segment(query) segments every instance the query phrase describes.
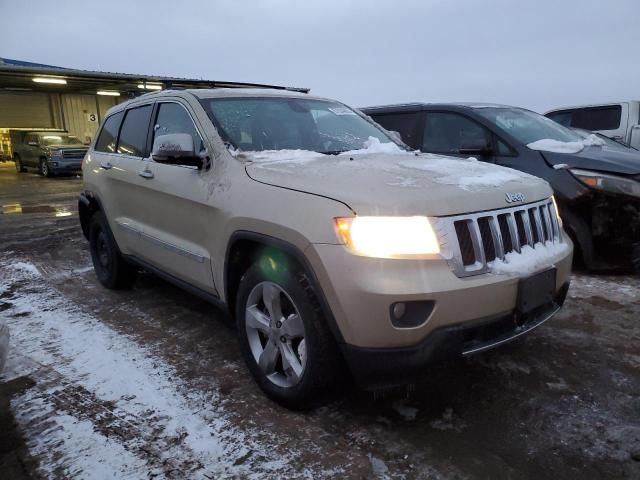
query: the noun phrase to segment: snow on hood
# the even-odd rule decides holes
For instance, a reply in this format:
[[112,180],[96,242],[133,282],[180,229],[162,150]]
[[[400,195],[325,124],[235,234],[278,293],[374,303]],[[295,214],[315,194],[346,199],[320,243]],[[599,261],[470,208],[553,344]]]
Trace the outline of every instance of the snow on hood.
[[457,186],[465,190],[473,190],[477,188],[492,187],[498,187],[509,182],[535,178],[528,174],[508,168],[480,162],[475,159],[456,159],[444,157],[435,157],[425,162],[413,161],[400,161],[399,165],[406,168],[426,171],[433,175],[432,181],[443,184]]
[[604,146],[606,143],[600,138],[593,134],[592,134],[582,140],[573,142],[564,142],[551,139],[543,139],[527,144],[527,147],[533,150],[546,151],[558,153],[577,153],[581,151],[586,147],[591,146]]
[[401,148],[396,144],[391,142],[383,143],[378,139],[374,137],[370,137],[364,143],[365,148],[357,150],[345,151],[339,155],[353,155],[377,153],[383,153],[401,155],[411,154],[412,153]]
[[[470,209],[485,210],[505,206],[505,191],[515,191],[523,194],[531,202],[551,196],[551,189],[545,181],[522,172],[474,160],[411,152],[401,150],[395,153],[373,153],[330,155],[296,151],[282,152],[275,154],[265,152],[240,154],[247,161],[245,168],[249,177],[262,183],[288,188],[335,199],[349,206],[359,214],[417,214],[446,215],[462,213]],[[378,148],[376,144],[368,148]]]
[[492,272],[497,273],[508,273],[524,275],[533,273],[550,264],[553,258],[565,252],[568,247],[567,243],[561,243],[545,242],[545,244],[539,243],[535,244],[533,248],[527,245],[523,246],[520,253],[515,252],[510,252],[505,255],[505,260],[497,259],[488,264]]

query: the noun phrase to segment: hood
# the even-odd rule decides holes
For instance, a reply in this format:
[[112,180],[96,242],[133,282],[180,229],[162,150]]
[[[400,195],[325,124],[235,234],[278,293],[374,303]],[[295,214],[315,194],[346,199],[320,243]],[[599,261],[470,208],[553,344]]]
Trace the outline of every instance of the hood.
[[51,151],[65,150],[69,149],[76,150],[88,150],[88,146],[84,145],[71,144],[69,145],[62,144],[60,145],[53,145],[45,147],[44,148]]
[[362,215],[418,215],[445,216],[507,207],[513,205],[506,202],[506,193],[523,193],[526,203],[546,198],[552,194],[552,190],[544,180],[515,170],[472,160],[409,152],[395,153],[380,153],[325,155],[315,152],[293,151],[246,153],[237,155],[238,159],[246,162],[246,171],[249,177],[259,182],[332,198],[346,204],[356,213]]
[[577,168],[626,175],[636,175],[640,174],[640,151],[636,151],[631,149],[618,148],[605,146],[588,146],[577,153],[560,153],[544,151],[540,152],[548,163],[551,165],[567,164],[570,168]]

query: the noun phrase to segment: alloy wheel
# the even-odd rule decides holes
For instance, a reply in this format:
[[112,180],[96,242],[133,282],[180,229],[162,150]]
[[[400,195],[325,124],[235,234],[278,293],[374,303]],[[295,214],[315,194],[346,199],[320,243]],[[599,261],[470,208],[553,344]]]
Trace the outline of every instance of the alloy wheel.
[[255,286],[250,293],[247,300],[245,312],[245,327],[250,349],[260,371],[275,385],[285,388],[293,387],[299,383],[304,373],[307,358],[304,325],[298,309],[288,294],[279,286],[273,282],[265,281]]

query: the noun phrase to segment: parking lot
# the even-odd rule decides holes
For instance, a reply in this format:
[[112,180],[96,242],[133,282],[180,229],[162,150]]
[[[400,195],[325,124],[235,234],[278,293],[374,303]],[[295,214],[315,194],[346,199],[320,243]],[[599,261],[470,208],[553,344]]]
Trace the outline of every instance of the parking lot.
[[82,181],[76,177],[44,179],[33,173],[17,174],[12,163],[0,163],[0,314],[9,323],[12,335],[8,366],[0,380],[0,396],[9,396],[18,431],[12,443],[5,440],[0,464],[12,479],[39,473],[53,478],[107,474],[120,478],[330,477],[381,478],[640,478],[640,278],[574,274],[566,306],[556,318],[520,342],[455,363],[427,369],[421,382],[404,391],[368,393],[352,388],[342,389],[331,403],[310,413],[294,413],[269,402],[253,382],[242,361],[231,321],[217,309],[147,273],[130,291],[114,292],[102,288],[95,279],[85,239],[78,225],[76,200]]

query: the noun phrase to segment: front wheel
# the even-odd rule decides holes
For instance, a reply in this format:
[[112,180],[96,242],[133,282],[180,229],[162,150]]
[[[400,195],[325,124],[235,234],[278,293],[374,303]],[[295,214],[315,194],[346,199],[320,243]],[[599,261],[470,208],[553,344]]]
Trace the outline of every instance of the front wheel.
[[286,407],[296,409],[309,409],[319,402],[335,381],[340,354],[323,316],[315,294],[305,274],[297,271],[286,271],[276,275],[265,273],[263,264],[254,264],[242,277],[238,292],[236,310],[240,346],[246,362],[255,380],[267,396]]
[[53,176],[53,174],[49,166],[47,161],[45,159],[41,159],[40,162],[39,168],[40,174],[44,177],[49,177]]
[[106,218],[101,211],[94,213],[91,219],[89,235],[91,256],[95,272],[102,285],[110,289],[119,289],[128,288],[132,286],[136,278],[137,271],[133,266],[127,263],[120,253],[115,240],[111,232]]

